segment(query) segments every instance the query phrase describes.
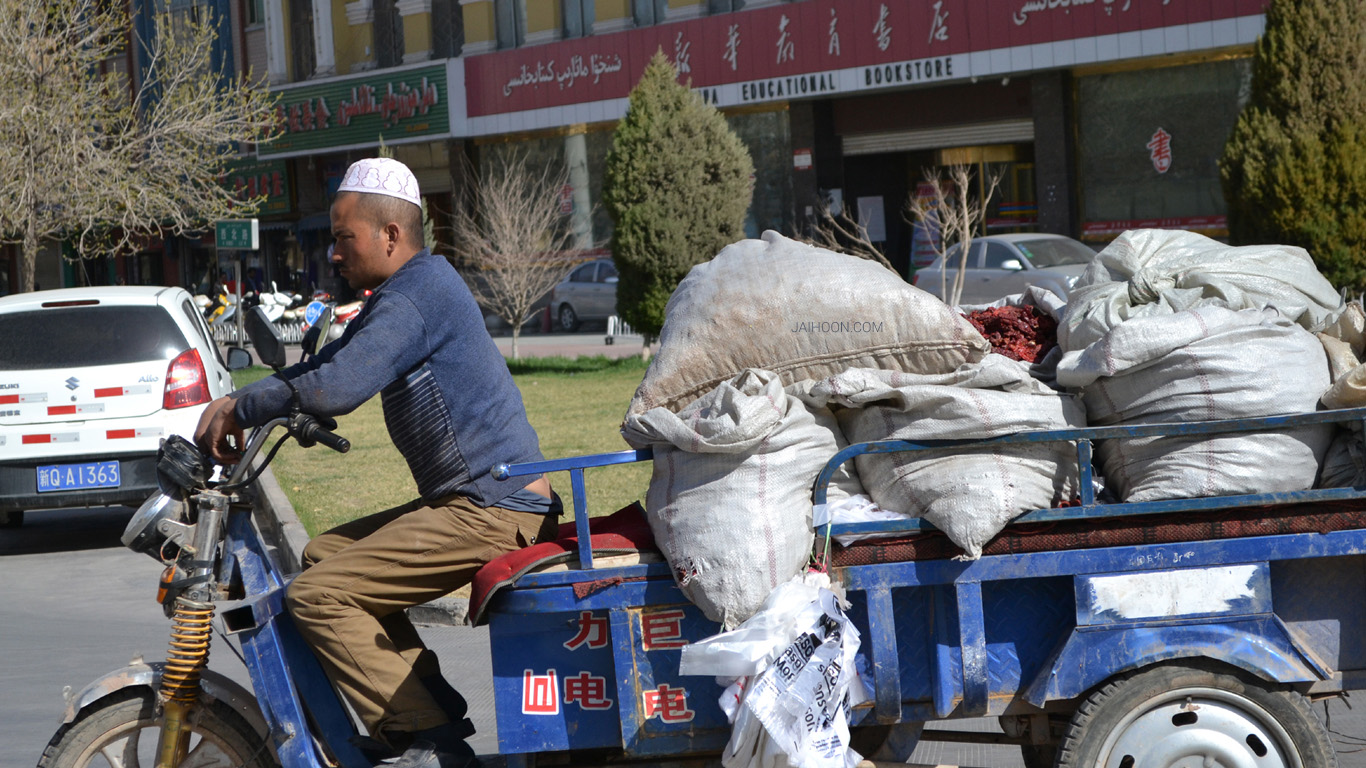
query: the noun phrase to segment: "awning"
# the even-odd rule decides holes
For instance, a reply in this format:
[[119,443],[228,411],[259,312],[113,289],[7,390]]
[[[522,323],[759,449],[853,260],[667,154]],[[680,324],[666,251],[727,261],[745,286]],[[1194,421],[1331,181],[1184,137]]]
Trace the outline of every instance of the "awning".
[[301,218],[297,223],[296,228],[300,232],[312,230],[330,229],[330,213],[318,213]]

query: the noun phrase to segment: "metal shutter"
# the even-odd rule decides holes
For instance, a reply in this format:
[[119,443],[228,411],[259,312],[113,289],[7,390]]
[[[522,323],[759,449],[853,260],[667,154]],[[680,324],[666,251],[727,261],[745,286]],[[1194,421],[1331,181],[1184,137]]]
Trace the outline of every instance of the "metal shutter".
[[1030,142],[1034,141],[1034,127],[1032,118],[996,122],[865,134],[847,135],[843,137],[843,155],[849,156],[966,146]]

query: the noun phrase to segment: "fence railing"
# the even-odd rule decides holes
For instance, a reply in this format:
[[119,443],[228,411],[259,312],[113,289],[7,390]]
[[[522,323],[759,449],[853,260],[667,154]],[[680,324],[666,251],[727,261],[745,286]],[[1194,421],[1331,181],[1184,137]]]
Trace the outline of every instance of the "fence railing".
[[[235,322],[230,320],[220,325],[214,325],[210,327],[214,341],[220,344],[238,344],[238,328]],[[275,326],[286,343],[293,344],[301,343],[304,335],[304,325],[302,321],[291,321],[289,322],[276,322]]]

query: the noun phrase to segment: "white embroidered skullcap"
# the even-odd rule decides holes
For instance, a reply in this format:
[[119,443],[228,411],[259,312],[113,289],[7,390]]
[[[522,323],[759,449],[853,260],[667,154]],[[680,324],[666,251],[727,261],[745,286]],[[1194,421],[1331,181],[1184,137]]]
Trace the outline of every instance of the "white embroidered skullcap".
[[348,169],[339,188],[339,193],[351,191],[365,193],[381,194],[399,198],[421,206],[418,182],[411,170],[405,164],[390,158],[378,157],[363,159],[355,162]]

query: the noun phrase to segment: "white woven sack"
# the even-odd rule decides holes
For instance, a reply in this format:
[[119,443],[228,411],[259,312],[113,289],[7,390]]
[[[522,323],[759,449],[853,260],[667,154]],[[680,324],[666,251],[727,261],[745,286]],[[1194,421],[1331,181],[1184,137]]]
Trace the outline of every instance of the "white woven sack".
[[1219,306],[1236,310],[1276,307],[1283,316],[1316,333],[1332,322],[1344,308],[1339,292],[1318,272],[1307,252],[1298,247],[1278,245],[1232,247],[1195,233],[1172,230],[1143,229],[1127,231],[1100,252],[1070,292],[1065,322],[1059,326],[1059,343],[1065,352],[1080,350],[1094,343],[1120,323],[1137,318],[1165,315],[1201,306]]
[[931,374],[951,371],[964,362],[980,360],[990,347],[971,325],[939,299],[906,283],[899,275],[872,261],[824,250],[766,231],[759,240],[744,240],[725,247],[714,259],[694,267],[670,297],[660,338],[661,345],[629,407],[628,414],[638,414],[659,406],[675,411],[747,368],[775,371],[785,384],[831,375],[852,367],[872,367]]
[[[1271,309],[1234,311],[1214,306],[1204,306],[1163,317],[1149,317],[1126,321],[1081,352],[1067,352],[1057,370],[1060,384],[1083,387],[1089,421],[1096,426],[1171,423],[1271,416],[1314,411],[1329,383],[1328,358],[1318,338]],[[1236,433],[1219,437],[1166,437],[1100,441],[1096,455],[1108,484],[1125,501],[1296,491],[1311,488],[1333,430],[1329,424],[1268,433]]]
[[[814,404],[838,404],[846,407],[836,414],[849,443],[889,440],[979,439],[1026,431],[1064,429],[1086,426],[1081,402],[1073,395],[1057,393],[1029,375],[1024,366],[994,353],[978,363],[965,365],[953,373],[929,376],[870,369],[852,369],[814,384],[805,395]],[[968,559],[980,558],[981,548],[1015,516],[1076,497],[1078,487],[1077,454],[1072,442],[1005,445],[979,449],[942,449],[860,456],[855,460],[861,481],[880,508],[927,519],[964,550]]]
[[[811,490],[814,479],[829,458],[839,449],[838,429],[828,413],[822,416],[785,392],[777,374],[749,369],[675,413],[661,407],[628,417],[621,432],[633,446],[654,448],[653,473],[647,496],[647,516],[656,539],[685,595],[709,618],[730,629],[754,614],[772,589],[799,573],[807,564],[813,543]],[[831,494],[835,499],[860,491],[858,484],[846,471],[837,480],[845,487]]]

